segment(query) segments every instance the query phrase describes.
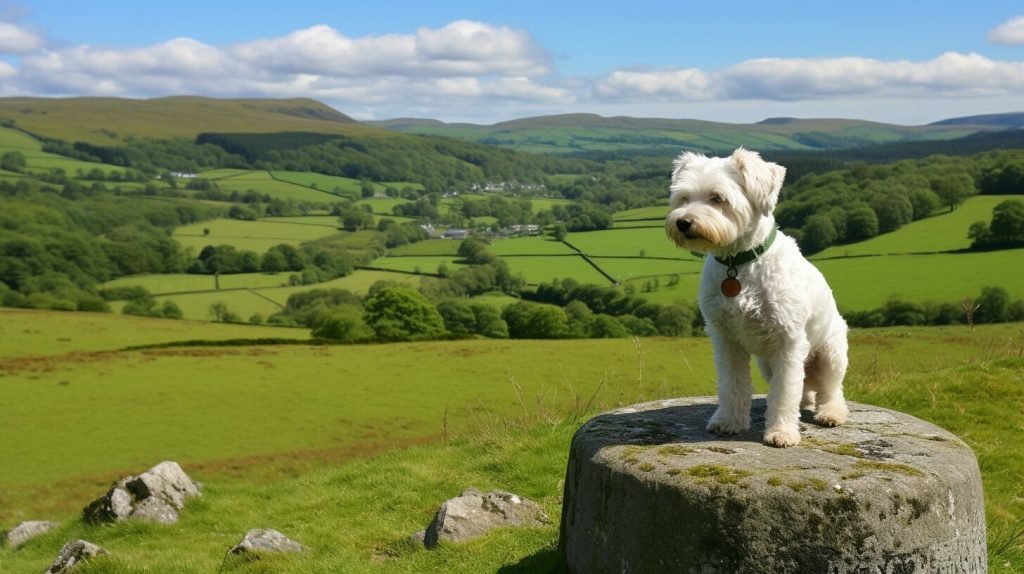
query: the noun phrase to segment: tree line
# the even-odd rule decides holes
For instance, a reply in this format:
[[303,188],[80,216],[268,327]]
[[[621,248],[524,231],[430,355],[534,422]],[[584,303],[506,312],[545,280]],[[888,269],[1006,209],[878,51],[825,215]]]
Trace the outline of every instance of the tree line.
[[919,160],[906,160],[880,165],[857,164],[849,167],[820,174],[809,174],[783,190],[783,196],[776,211],[777,220],[786,231],[798,239],[804,253],[816,253],[831,246],[862,241],[883,233],[891,232],[910,222],[922,219],[942,210],[953,210],[967,198],[978,193],[995,194],[1024,193],[1024,151],[989,152],[969,157],[934,156]]

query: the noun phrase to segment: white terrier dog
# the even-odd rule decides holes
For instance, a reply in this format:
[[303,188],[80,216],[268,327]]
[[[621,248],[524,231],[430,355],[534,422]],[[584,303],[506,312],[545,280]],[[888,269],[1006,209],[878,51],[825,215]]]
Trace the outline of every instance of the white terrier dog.
[[764,161],[757,153],[740,148],[727,158],[710,157],[686,151],[675,160],[671,184],[671,210],[666,219],[666,233],[678,246],[711,256],[705,258],[698,301],[714,348],[719,406],[706,427],[711,432],[734,435],[750,429],[752,390],[749,358],[754,354],[764,378],[769,382],[764,443],[782,448],[799,444],[800,408],[814,409],[816,423],[830,427],[844,423],[849,413],[841,387],[848,363],[847,326],[821,273],[802,256],[795,241],[777,230],[773,214],[784,178],[785,167]]

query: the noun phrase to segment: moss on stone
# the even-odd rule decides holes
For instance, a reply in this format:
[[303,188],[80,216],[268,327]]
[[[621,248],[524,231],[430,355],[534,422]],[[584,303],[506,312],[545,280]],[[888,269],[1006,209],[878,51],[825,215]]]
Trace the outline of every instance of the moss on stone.
[[918,469],[906,464],[864,460],[859,460],[855,465],[856,468],[880,470],[910,476],[924,476],[924,473]]
[[698,449],[676,444],[663,446],[658,449],[658,453],[665,455],[683,456],[694,453]]
[[748,471],[719,465],[703,464],[686,469],[687,474],[701,482],[712,481],[721,484],[737,484],[740,479],[753,475]]

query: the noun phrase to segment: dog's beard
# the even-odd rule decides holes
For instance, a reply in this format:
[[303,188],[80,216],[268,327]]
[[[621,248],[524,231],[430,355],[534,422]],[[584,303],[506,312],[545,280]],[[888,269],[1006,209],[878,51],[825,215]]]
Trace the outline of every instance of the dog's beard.
[[[668,236],[677,246],[702,253],[722,248],[734,243],[737,239],[737,224],[722,215],[717,213],[703,214],[696,216],[685,213],[677,217],[669,216],[666,221],[666,232]],[[684,217],[690,219],[691,225],[685,233],[678,229],[676,221]]]

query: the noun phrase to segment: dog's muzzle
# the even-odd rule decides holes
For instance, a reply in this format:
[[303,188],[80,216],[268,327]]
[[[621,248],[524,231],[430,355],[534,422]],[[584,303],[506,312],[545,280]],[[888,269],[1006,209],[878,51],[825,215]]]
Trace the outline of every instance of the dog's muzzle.
[[689,239],[693,239],[698,236],[693,232],[692,227],[692,221],[684,218],[680,218],[675,221],[675,226],[685,237]]

